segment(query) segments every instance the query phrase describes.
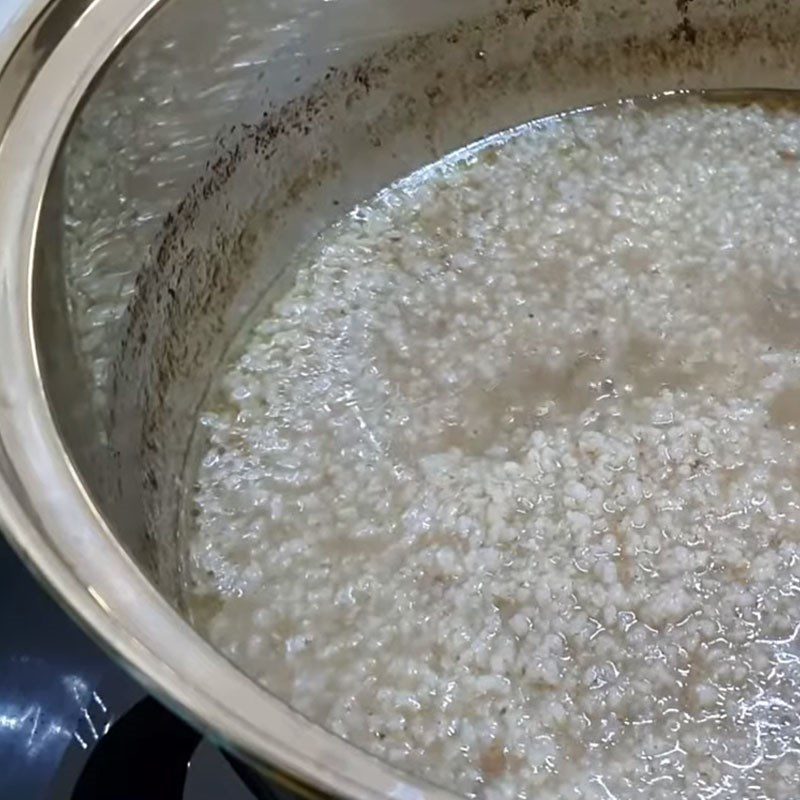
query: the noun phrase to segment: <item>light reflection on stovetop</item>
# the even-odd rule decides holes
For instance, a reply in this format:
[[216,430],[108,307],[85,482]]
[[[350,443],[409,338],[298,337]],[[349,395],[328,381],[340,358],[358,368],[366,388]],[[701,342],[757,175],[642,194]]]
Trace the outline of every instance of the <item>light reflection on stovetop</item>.
[[[143,689],[95,645],[43,591],[0,536],[0,798],[31,800],[107,799],[124,800],[133,796],[127,775],[158,774],[170,757],[170,746],[194,749],[195,742],[186,742],[187,730],[149,699]],[[175,782],[184,786],[176,792],[166,781],[141,800],[253,800],[224,756],[205,740],[194,750],[185,779]],[[110,775],[120,777],[110,796],[104,786]]]

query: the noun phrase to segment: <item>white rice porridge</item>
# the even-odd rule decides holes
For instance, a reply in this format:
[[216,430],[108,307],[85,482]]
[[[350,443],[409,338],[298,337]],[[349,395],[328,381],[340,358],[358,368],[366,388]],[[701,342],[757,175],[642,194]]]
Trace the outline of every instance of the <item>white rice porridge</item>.
[[189,506],[189,602],[198,624],[225,654],[300,712],[392,764],[466,795],[494,798],[784,799],[800,797],[800,115],[790,103],[732,102],[681,96],[644,104],[630,102],[550,119],[483,142],[406,179],[351,213],[303,254],[293,287],[238,341],[202,416],[202,447]]

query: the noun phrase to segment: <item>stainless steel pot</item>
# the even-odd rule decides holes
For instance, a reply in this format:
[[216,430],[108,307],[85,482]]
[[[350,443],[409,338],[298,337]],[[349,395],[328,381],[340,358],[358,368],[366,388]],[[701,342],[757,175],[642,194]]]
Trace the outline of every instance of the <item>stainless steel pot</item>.
[[446,797],[448,792],[399,773],[309,722],[263,690],[217,653],[182,617],[181,592],[182,547],[176,533],[186,452],[198,402],[227,341],[259,296],[285,284],[294,248],[355,201],[421,164],[482,135],[552,111],[629,95],[681,88],[798,87],[800,8],[790,0],[382,0],[241,0],[205,4],[189,0],[31,0],[0,39],[0,344],[0,521],[20,553],[66,606],[154,691],[266,774],[281,773],[312,789],[350,797]]

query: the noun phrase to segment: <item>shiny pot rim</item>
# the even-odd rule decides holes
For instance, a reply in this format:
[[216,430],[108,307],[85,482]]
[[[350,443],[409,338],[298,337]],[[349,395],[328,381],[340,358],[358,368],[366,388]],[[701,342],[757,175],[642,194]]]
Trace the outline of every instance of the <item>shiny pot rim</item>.
[[450,798],[453,794],[403,774],[302,717],[243,674],[207,643],[163,598],[117,542],[84,487],[58,433],[43,386],[33,322],[34,257],[43,196],[61,142],[76,109],[109,58],[148,17],[166,4],[166,0],[33,0],[16,16],[0,40],[0,169],[5,196],[15,201],[0,203],[0,236],[6,244],[0,253],[0,342],[4,342],[0,370],[0,520],[7,536],[29,566],[87,629],[99,637],[142,681],[186,717],[206,729],[258,768],[308,794],[316,789],[347,797]]

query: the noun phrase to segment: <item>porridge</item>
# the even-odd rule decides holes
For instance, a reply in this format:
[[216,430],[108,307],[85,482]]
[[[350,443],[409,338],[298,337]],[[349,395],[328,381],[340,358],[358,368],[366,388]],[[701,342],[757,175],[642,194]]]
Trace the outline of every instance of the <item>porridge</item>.
[[187,599],[197,624],[226,655],[301,713],[390,763],[465,795],[499,798],[796,799],[800,788],[800,113],[770,96],[737,99],[679,95],[645,102],[629,101],[543,120],[483,141],[399,182],[352,212],[301,254],[292,289],[262,311],[237,343],[204,406],[186,516],[190,551]]

